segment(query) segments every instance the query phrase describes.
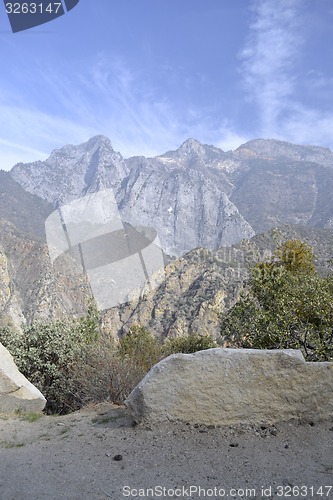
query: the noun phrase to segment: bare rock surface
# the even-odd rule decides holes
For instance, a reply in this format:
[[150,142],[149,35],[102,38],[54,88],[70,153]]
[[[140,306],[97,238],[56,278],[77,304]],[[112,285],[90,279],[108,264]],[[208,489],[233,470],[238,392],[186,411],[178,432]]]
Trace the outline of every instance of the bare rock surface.
[[0,413],[5,414],[14,413],[15,411],[34,412],[39,413],[45,408],[46,400],[39,390],[22,375],[15,364],[11,355],[5,347],[0,342]]
[[54,205],[66,203],[78,197],[110,188],[114,190],[120,212],[124,220],[134,225],[151,227],[157,231],[163,249],[168,255],[178,256],[197,247],[213,249],[234,244],[255,234],[283,224],[299,224],[309,226],[331,228],[332,223],[333,153],[328,149],[311,146],[301,146],[279,141],[258,139],[244,144],[235,151],[225,152],[214,146],[202,144],[193,139],[186,140],[178,149],[153,158],[137,157],[125,159],[113,149],[109,139],[102,136],[95,136],[86,143],[75,146],[69,145],[54,151],[45,162],[39,161],[27,164],[17,164],[9,174],[26,191]]
[[221,349],[215,348],[190,354],[175,354],[156,364],[132,392],[125,402],[129,407],[136,422],[143,422],[154,427],[162,422],[177,421],[193,424],[218,425],[268,422],[272,423],[293,418],[309,418],[315,421],[333,416],[333,363],[326,362],[316,363],[305,362],[301,351],[290,350]]

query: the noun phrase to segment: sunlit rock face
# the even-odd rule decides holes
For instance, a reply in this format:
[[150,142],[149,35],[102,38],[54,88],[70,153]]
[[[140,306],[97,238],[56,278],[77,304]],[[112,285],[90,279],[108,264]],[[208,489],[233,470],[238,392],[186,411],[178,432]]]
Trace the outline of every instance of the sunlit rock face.
[[5,347],[0,342],[0,414],[11,414],[19,411],[29,413],[31,412],[36,413],[40,412],[45,408],[46,400],[39,390],[24,377],[19,371],[11,355]]
[[[86,278],[67,251],[52,266],[45,240],[45,220],[56,210],[64,211],[65,206],[98,194],[99,199],[112,191],[122,224],[131,224],[157,233],[160,245],[166,254],[181,258],[167,267],[164,282],[146,295],[145,300],[138,299],[111,309],[106,313],[105,322],[115,335],[133,320],[155,331],[157,335],[171,336],[203,331],[218,337],[221,311],[227,310],[238,297],[249,264],[255,263],[245,255],[259,250],[261,258],[276,240],[274,234],[261,238],[260,233],[288,223],[279,241],[288,238],[300,238],[313,247],[316,256],[324,255],[319,264],[325,270],[329,264],[332,252],[333,202],[333,156],[330,150],[313,146],[300,146],[280,141],[259,139],[248,142],[235,151],[225,152],[214,146],[205,145],[191,138],[177,149],[153,158],[137,157],[126,159],[113,150],[110,140],[102,136],[97,136],[78,146],[66,146],[53,152],[46,161],[16,165],[11,172],[0,172],[0,306],[1,312],[0,325],[12,322],[17,328],[26,321],[58,318],[68,314],[83,315],[91,291]],[[102,211],[94,216],[101,224],[107,215]]]
[[295,418],[315,421],[331,417],[333,413],[332,391],[333,387],[333,363],[326,362],[318,363],[305,362],[301,352],[296,350],[275,350],[229,349],[216,348],[189,354],[174,354],[155,365],[128,397],[125,403],[130,409],[135,421],[153,426],[165,422],[173,421],[193,424],[216,425],[274,423]]
[[104,189],[113,189],[122,217],[131,224],[150,227],[158,232],[163,251],[176,257],[198,246],[215,249],[222,245],[230,245],[281,224],[299,224],[320,227],[331,227],[333,218],[333,154],[329,149],[313,146],[300,146],[281,141],[257,139],[244,144],[235,151],[225,152],[216,147],[202,144],[194,139],[187,140],[178,149],[153,158],[137,157],[126,159],[113,150],[110,140],[103,136],[95,136],[86,143],[76,146],[69,145],[54,151],[46,161],[15,165],[10,175],[26,190],[55,205],[66,203],[78,197]]

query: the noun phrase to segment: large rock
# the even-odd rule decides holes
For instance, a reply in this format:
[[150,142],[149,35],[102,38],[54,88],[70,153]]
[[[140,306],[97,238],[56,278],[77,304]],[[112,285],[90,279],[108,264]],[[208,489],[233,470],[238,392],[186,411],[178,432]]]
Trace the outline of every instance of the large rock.
[[172,355],[155,365],[129,396],[125,403],[129,407],[136,422],[142,422],[151,425],[166,421],[177,421],[210,425],[248,423],[270,423],[297,418],[315,420],[325,419],[333,414],[333,363],[325,362],[315,363],[305,362],[301,352],[297,350],[275,350],[229,349],[216,348],[198,352],[190,355],[182,354]]
[[15,364],[11,355],[5,347],[0,342],[0,414],[8,414],[16,412],[14,411],[33,412],[40,412],[45,408],[46,400],[39,390],[24,377],[19,371]]

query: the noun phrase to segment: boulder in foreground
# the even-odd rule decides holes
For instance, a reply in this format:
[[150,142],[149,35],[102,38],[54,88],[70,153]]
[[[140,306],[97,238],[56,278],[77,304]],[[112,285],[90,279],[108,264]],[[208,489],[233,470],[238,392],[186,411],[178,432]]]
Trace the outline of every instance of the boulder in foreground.
[[0,414],[10,414],[19,411],[28,413],[32,412],[36,413],[40,412],[45,408],[46,400],[40,391],[24,377],[24,375],[20,373],[11,355],[5,347],[0,342]]
[[189,354],[174,354],[155,365],[128,397],[125,403],[130,409],[135,422],[152,425],[168,421],[179,421],[193,424],[216,425],[227,425],[245,423],[271,423],[297,418],[315,421],[325,419],[333,415],[333,363],[328,362],[306,363],[300,350],[277,350],[231,349],[216,348]]

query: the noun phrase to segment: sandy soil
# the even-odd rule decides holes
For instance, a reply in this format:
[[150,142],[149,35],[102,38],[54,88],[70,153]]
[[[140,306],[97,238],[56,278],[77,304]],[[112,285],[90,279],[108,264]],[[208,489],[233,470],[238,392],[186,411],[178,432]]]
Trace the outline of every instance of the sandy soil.
[[125,408],[104,403],[64,417],[44,416],[32,422],[19,418],[0,418],[0,500],[79,499],[92,499],[179,498],[186,499],[209,498],[282,498],[333,499],[333,488],[329,491],[329,486],[333,485],[333,422],[311,423],[284,422],[275,426],[249,426],[210,428],[206,427],[169,424],[153,430],[134,425]]

